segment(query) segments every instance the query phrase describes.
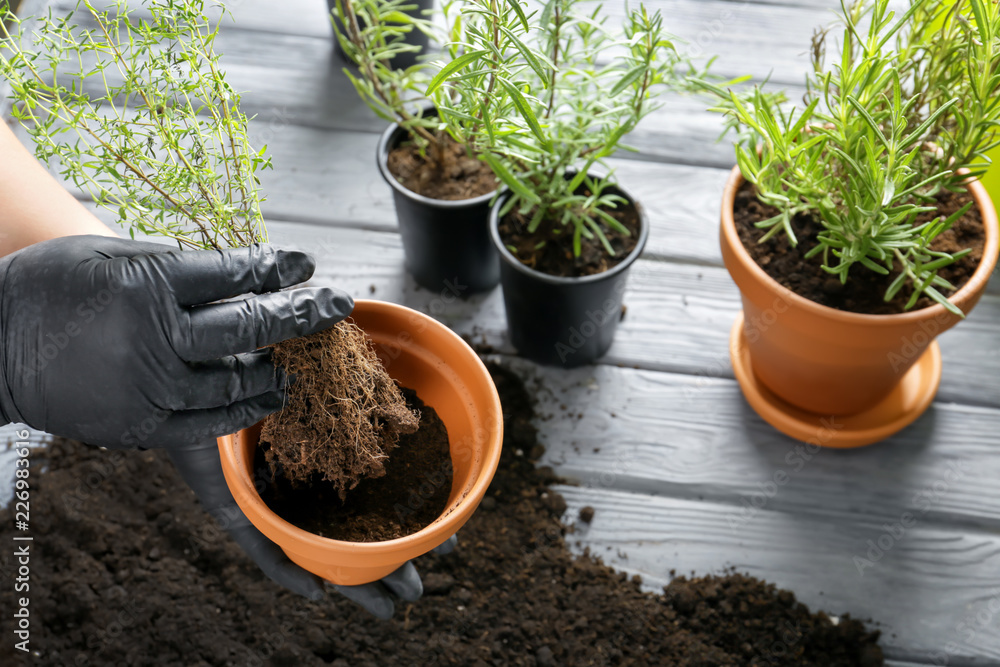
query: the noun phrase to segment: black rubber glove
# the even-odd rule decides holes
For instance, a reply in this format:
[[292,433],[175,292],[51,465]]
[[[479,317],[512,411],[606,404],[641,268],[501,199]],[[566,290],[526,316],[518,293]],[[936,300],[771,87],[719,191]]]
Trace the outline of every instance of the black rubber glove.
[[[345,293],[325,288],[308,288],[269,294],[310,278],[315,264],[307,255],[260,246],[220,252],[173,251],[162,245],[93,236],[77,236],[40,243],[0,259],[0,414],[6,422],[21,422],[51,433],[109,447],[166,447],[180,473],[206,509],[273,581],[313,600],[323,597],[323,581],[292,563],[281,549],[255,528],[237,506],[225,482],[214,437],[245,428],[282,406],[283,379],[260,346],[330,327],[348,315],[354,304]],[[381,619],[392,617],[394,596],[413,601],[422,595],[421,581],[413,565],[408,563],[382,581],[361,586],[335,588]],[[220,304],[209,303],[251,292],[264,296]],[[456,545],[453,537],[436,551],[446,553]]]
[[[224,480],[218,449],[215,441],[208,441],[199,445],[171,448],[169,453],[181,475],[198,496],[202,505],[213,517],[221,528],[225,529],[269,578],[278,584],[315,601],[324,597],[324,581],[293,563],[280,548],[260,532],[245,516],[236,503]],[[357,586],[331,586],[336,590],[380,619],[390,619],[394,612],[394,596],[406,601],[415,601],[422,595],[423,589],[421,580],[413,564],[409,562],[379,582]],[[454,536],[434,551],[443,555],[454,549],[457,540]]]
[[[5,422],[21,422],[50,433],[112,448],[172,447],[197,443],[250,426],[283,405],[284,378],[261,347],[330,327],[351,313],[354,301],[345,293],[325,287],[274,292],[309,279],[316,265],[308,255],[261,246],[221,251],[178,251],[162,245],[98,236],[75,236],[38,243],[0,259],[0,412]],[[252,292],[261,296],[223,303],[211,303]]]

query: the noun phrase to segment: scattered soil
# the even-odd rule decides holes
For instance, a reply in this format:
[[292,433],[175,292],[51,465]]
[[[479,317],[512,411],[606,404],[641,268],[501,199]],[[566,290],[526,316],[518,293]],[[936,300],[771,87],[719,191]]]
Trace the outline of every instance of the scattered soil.
[[522,215],[515,211],[507,215],[499,224],[499,231],[502,241],[518,260],[529,267],[550,275],[564,277],[578,277],[602,273],[616,266],[628,256],[637,244],[641,227],[641,218],[634,204],[630,202],[615,209],[607,209],[608,213],[629,230],[630,234],[626,235],[606,227],[602,228],[616,255],[611,257],[598,239],[581,239],[581,252],[579,257],[574,257],[572,227],[556,221],[544,220],[534,234],[529,234],[527,230],[531,217]]
[[[49,458],[49,470],[32,467],[31,648],[38,653],[32,657],[13,651],[11,613],[0,616],[0,665],[243,665],[367,667],[394,665],[495,667],[602,666],[812,666],[865,667],[883,664],[876,633],[844,615],[836,625],[823,613],[812,614],[790,593],[741,574],[674,580],[661,596],[641,592],[638,579],[618,574],[591,556],[573,557],[566,547],[565,501],[551,489],[553,474],[532,462],[543,453],[533,426],[531,401],[520,381],[508,371],[492,368],[504,408],[505,440],[499,470],[480,508],[460,533],[458,550],[447,556],[428,555],[417,561],[425,586],[424,598],[413,604],[399,604],[395,620],[380,623],[334,593],[321,602],[310,602],[272,584],[200,508],[162,451],[110,452],[61,440],[39,455]],[[0,550],[0,609],[15,610],[13,549]],[[9,545],[15,532],[9,509],[0,510],[0,541]]]
[[387,459],[403,434],[412,433],[418,428],[419,414],[408,409],[400,389],[385,371],[367,335],[351,321],[344,321],[329,329],[304,337],[287,340],[273,347],[274,361],[294,381],[290,383],[284,408],[264,419],[260,440],[267,452],[266,457],[274,474],[298,486],[312,481],[318,476],[331,484],[342,500],[362,479],[383,477]]
[[[758,243],[767,231],[756,228],[754,224],[778,214],[777,209],[759,202],[753,184],[744,183],[737,194],[734,206],[734,221],[741,240],[755,262],[783,286],[804,297],[823,305],[845,311],[872,314],[896,314],[905,312],[905,306],[912,294],[912,289],[905,285],[891,302],[886,302],[883,295],[902,269],[898,265],[885,277],[858,264],[851,268],[846,284],[821,269],[822,257],[818,256],[805,260],[804,255],[817,244],[817,236],[823,228],[820,222],[811,216],[799,215],[793,219],[792,225],[799,242],[795,248],[781,232],[764,244]],[[981,214],[974,205],[951,229],[939,235],[932,244],[932,250],[952,253],[971,248],[970,254],[937,273],[959,289],[969,280],[981,262],[985,240]],[[938,212],[920,214],[917,218],[918,223],[953,214],[973,198],[967,193],[944,192],[938,199]],[[921,297],[911,311],[927,307],[936,303],[928,297]],[[938,288],[947,297],[954,293]]]
[[307,485],[297,487],[281,476],[275,477],[266,462],[263,448],[259,448],[255,466],[256,479],[266,480],[260,496],[272,510],[287,521],[310,532],[333,539],[356,542],[384,541],[412,534],[429,525],[445,511],[452,484],[453,473],[447,430],[434,409],[424,404],[412,389],[403,388],[407,408],[420,414],[419,428],[413,433],[402,435],[390,458],[384,463],[384,476],[362,480],[343,501],[335,484],[314,477]]
[[422,156],[417,146],[411,142],[404,143],[391,150],[388,157],[388,169],[405,188],[423,196],[440,200],[459,200],[470,199],[493,192],[499,187],[492,171],[486,163],[469,155],[464,147],[445,134],[444,139],[444,149],[438,157],[431,148]]

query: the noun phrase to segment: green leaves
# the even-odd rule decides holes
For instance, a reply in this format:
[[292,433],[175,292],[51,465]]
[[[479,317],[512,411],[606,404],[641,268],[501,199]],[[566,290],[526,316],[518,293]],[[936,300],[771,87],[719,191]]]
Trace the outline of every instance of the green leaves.
[[117,0],[104,10],[84,2],[75,10],[96,27],[86,30],[75,26],[72,17],[43,16],[34,23],[31,31],[6,40],[0,50],[0,72],[12,81],[15,115],[33,138],[39,160],[59,163],[60,173],[104,207],[115,213],[134,238],[136,231],[174,239],[181,247],[216,248],[267,241],[260,210],[257,173],[271,165],[263,150],[252,149],[247,134],[247,118],[238,110],[239,98],[228,85],[213,46],[218,27],[206,17],[204,0],[147,0],[148,19],[137,21],[123,0]]
[[515,85],[503,78],[497,78],[501,85],[505,88],[518,112],[527,124],[531,131],[543,146],[548,144],[548,138],[543,132],[538,120],[527,101]]
[[744,177],[755,185],[760,201],[776,208],[778,213],[759,224],[768,239],[781,232],[795,243],[791,219],[804,214],[823,224],[816,246],[804,249],[806,258],[816,257],[826,271],[846,281],[853,265],[883,275],[899,272],[886,290],[886,299],[896,298],[907,285],[912,288],[908,307],[914,307],[922,294],[953,309],[939,290],[952,288],[936,274],[963,254],[934,251],[934,240],[958,218],[917,224],[918,217],[934,210],[935,198],[944,191],[962,191],[967,173],[981,173],[984,151],[994,144],[1000,113],[1000,5],[986,0],[969,0],[955,6],[950,0],[912,0],[900,15],[892,13],[890,0],[843,0],[839,60],[823,69],[826,39],[814,40],[814,70],[807,78],[806,108],[800,113],[772,101],[760,85],[741,92],[703,82],[700,86],[719,100],[714,110],[727,114],[727,125],[738,133],[736,161]]
[[609,92],[612,97],[619,95],[623,91],[637,82],[646,72],[647,68],[643,63],[634,67],[623,75]]
[[427,85],[424,94],[429,97],[432,95],[454,75],[472,63],[476,63],[484,56],[491,52],[485,49],[481,49],[467,53],[447,63]]
[[[399,122],[431,157],[443,136],[455,138],[473,156],[484,160],[511,195],[502,212],[526,215],[534,232],[546,221],[557,230],[571,227],[577,254],[585,243],[600,243],[608,253],[613,252],[612,235],[628,233],[608,212],[620,203],[614,196],[602,194],[613,180],[602,161],[624,147],[621,142],[657,104],[656,97],[663,90],[687,91],[695,88],[682,73],[697,70],[676,51],[673,38],[664,31],[661,14],[641,8],[628,12],[622,31],[610,30],[600,9],[581,0],[549,0],[537,11],[529,11],[523,0],[447,0],[443,1],[440,37],[444,47],[438,61],[395,71],[387,63],[398,47],[389,19],[397,16],[401,0],[338,0],[335,28],[345,50],[359,65],[357,76],[347,72],[359,94],[379,116]],[[435,120],[412,113],[414,98],[435,106]]]

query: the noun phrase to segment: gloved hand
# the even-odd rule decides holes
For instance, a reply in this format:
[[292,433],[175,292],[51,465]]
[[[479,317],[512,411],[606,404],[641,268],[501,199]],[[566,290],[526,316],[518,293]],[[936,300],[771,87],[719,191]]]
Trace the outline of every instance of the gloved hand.
[[[214,437],[248,427],[282,405],[284,379],[261,346],[328,328],[348,315],[354,306],[350,296],[329,288],[303,288],[287,292],[271,293],[309,279],[315,267],[308,255],[261,246],[225,251],[176,251],[162,245],[96,236],[77,236],[39,243],[0,259],[0,417],[58,435],[112,448],[166,447],[178,470],[205,507],[272,580],[314,600],[323,597],[323,581],[292,563],[280,548],[258,531],[240,511],[225,482]],[[381,619],[393,616],[393,596],[415,601],[423,592],[416,569],[408,563],[380,583],[336,588]],[[264,296],[220,304],[211,302],[251,292]],[[454,537],[437,549],[442,554],[454,548]]]
[[[203,507],[211,514],[218,524],[228,532],[266,575],[276,583],[315,601],[324,596],[324,581],[293,563],[280,548],[255,528],[238,507],[225,482],[216,441],[207,441],[198,445],[170,448],[169,453],[180,474],[197,495]],[[405,601],[415,601],[422,595],[423,589],[421,580],[413,564],[409,562],[379,582],[356,586],[332,586],[336,590],[380,619],[390,619],[394,612],[393,595]],[[443,554],[453,550],[457,540],[454,536],[434,551]]]
[[[248,427],[282,406],[285,380],[262,347],[330,327],[351,313],[353,301],[346,293],[326,287],[274,292],[309,279],[316,265],[308,255],[261,246],[221,251],[178,251],[162,245],[100,236],[75,236],[35,244],[0,259],[0,414],[5,422],[20,422],[54,434],[112,448],[172,447],[196,443]],[[210,303],[252,292],[260,296],[224,303]]]

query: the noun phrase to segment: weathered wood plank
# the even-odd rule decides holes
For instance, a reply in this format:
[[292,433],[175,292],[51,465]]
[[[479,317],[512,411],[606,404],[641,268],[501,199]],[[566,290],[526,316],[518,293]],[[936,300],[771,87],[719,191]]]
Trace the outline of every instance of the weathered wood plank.
[[[741,307],[738,292],[724,268],[640,259],[633,267],[624,301],[629,309],[609,353],[601,360],[601,364],[689,374],[700,378],[733,377],[727,349],[730,327]],[[397,302],[433,315],[473,341],[509,353],[513,352],[507,339],[501,289],[467,299],[456,298],[444,284],[438,292],[419,287],[405,271],[403,253],[398,234],[378,231],[294,223],[269,219],[268,224],[271,243],[312,253],[319,263],[313,283],[335,284],[358,298],[375,298]],[[938,401],[1000,407],[1000,353],[995,348],[996,322],[1000,317],[1000,296],[986,295],[969,319],[940,337],[945,365]],[[109,213],[98,212],[101,218],[112,225]]]
[[[724,268],[641,260],[633,268],[625,298],[629,311],[603,364],[639,367],[709,377],[732,377],[727,348],[730,327],[741,307],[738,292]],[[269,227],[273,243],[313,252],[320,262],[314,280],[339,285],[361,298],[369,295],[371,286],[375,288],[374,298],[396,301],[434,315],[459,332],[504,351],[511,351],[506,336],[501,290],[464,301],[453,299],[446,290],[443,294],[417,288],[403,268],[402,250],[397,235],[363,230],[349,230],[271,221]],[[938,400],[1000,406],[1000,352],[995,351],[996,322],[1000,317],[1000,296],[986,295],[968,320],[941,337],[945,369]]]
[[735,381],[602,365],[571,371],[540,368],[520,359],[504,358],[505,363],[527,379],[537,395],[540,437],[547,449],[543,463],[588,487],[613,489],[727,505],[727,517],[736,531],[755,522],[763,509],[841,521],[896,522],[906,510],[915,514],[922,525],[968,526],[997,531],[1000,527],[1000,497],[995,491],[1000,461],[995,435],[1000,425],[1000,410],[938,402],[914,424],[888,440],[871,447],[845,451],[808,446],[784,436],[762,421],[745,402]]
[[[705,59],[718,54],[716,65],[718,72],[732,76],[749,74],[761,80],[769,77],[776,82],[800,83],[808,65],[808,51],[813,30],[832,21],[834,15],[824,10],[838,6],[836,0],[811,0],[801,6],[785,3],[733,2],[728,0],[652,0],[645,4],[652,10],[662,10],[667,31],[681,38],[680,49],[697,59]],[[311,0],[297,0],[276,4],[261,0],[243,0],[229,5],[236,18],[236,22],[222,24],[226,32],[245,31],[247,40],[266,39],[266,33],[323,39],[331,37],[331,30],[325,15],[325,5]],[[626,2],[606,2],[604,7],[610,25],[620,25],[624,16]],[[59,0],[52,5],[65,12],[76,4],[72,0]]]
[[[269,146],[276,169],[261,174],[262,188],[269,196],[263,207],[267,216],[278,219],[364,227],[373,229],[394,230],[396,223],[390,188],[384,183],[375,165],[376,135],[334,132],[289,125],[274,129]],[[721,264],[717,235],[719,209],[723,187],[728,174],[727,170],[612,159],[607,162],[615,170],[620,183],[634,193],[646,210],[651,222],[651,232],[646,251],[650,256],[669,258],[685,262]]]
[[726,506],[603,489],[558,486],[568,503],[567,520],[572,522],[580,508],[588,505],[597,510],[589,527],[577,521],[569,542],[578,553],[587,547],[615,568],[641,575],[649,588],[658,589],[669,579],[669,572],[706,574],[732,567],[794,591],[798,599],[815,609],[823,609],[834,614],[848,612],[856,618],[873,620],[883,632],[881,643],[888,657],[925,664],[994,665],[1000,658],[1000,633],[995,632],[1000,595],[996,573],[1000,567],[1000,538],[995,534],[960,531],[918,524],[890,544],[883,556],[860,574],[854,558],[867,558],[868,542],[881,539],[884,531],[876,524],[799,516],[782,512],[763,511],[756,522],[733,532],[728,525]]
[[[382,132],[386,123],[374,115],[355,93],[343,70],[344,64],[332,55],[331,40],[282,34],[227,31],[220,34],[216,48],[223,53],[228,82],[242,94],[242,108],[247,114],[258,118],[258,131],[252,138],[255,145],[270,143],[270,136],[287,124],[349,131]],[[642,150],[642,159],[724,167],[734,164],[730,142],[715,142],[722,128],[719,116],[705,110],[711,103],[707,98],[663,95],[664,106],[651,114],[629,138],[628,143]],[[99,94],[100,81],[85,81],[85,91]],[[633,154],[622,152],[619,157],[634,158]],[[115,81],[113,72],[108,80]]]
[[[6,424],[0,426],[0,507],[5,506],[12,500],[15,489],[15,472],[17,468],[18,449],[22,446],[18,443],[26,443],[31,447],[38,447],[48,443],[52,439],[49,435],[33,429],[28,429],[22,424]],[[17,433],[28,430],[28,437],[22,439]]]
[[[256,143],[266,143],[268,134],[276,127],[289,123],[331,129],[380,132],[384,125],[358,98],[343,72],[344,63],[334,56],[329,31],[294,34],[284,30],[261,32],[253,26],[263,26],[274,14],[272,5],[265,5],[246,14],[241,4],[238,22],[227,23],[217,39],[216,48],[223,55],[228,80],[236,90],[243,91],[243,108],[250,115],[257,115],[270,130],[264,130]],[[663,97],[664,107],[653,112],[629,138],[629,143],[641,149],[642,159],[723,167],[734,164],[729,142],[715,142],[722,128],[718,115],[705,111],[710,101],[699,97],[686,97],[670,94]],[[321,11],[317,17],[318,4],[311,3],[302,16],[310,18],[310,30],[323,21]],[[802,94],[800,76],[789,89],[789,96],[797,98]],[[743,11],[742,5],[722,4]],[[630,158],[631,154],[622,152],[619,157]],[[281,12],[286,18],[295,12]],[[85,84],[96,87],[99,81]]]
[[[331,131],[269,121],[259,118],[251,123],[250,134],[267,142],[275,168],[260,174],[262,191],[268,196],[262,208],[268,218],[314,223],[318,225],[344,226],[391,231],[396,230],[396,219],[389,186],[382,180],[375,163],[377,134]],[[728,174],[727,170],[614,159],[609,161],[623,186],[634,192],[650,216],[651,234],[646,251],[649,256],[675,259],[682,262],[721,264],[717,238],[719,200]],[[22,128],[16,128],[19,138],[28,146],[33,145]]]

